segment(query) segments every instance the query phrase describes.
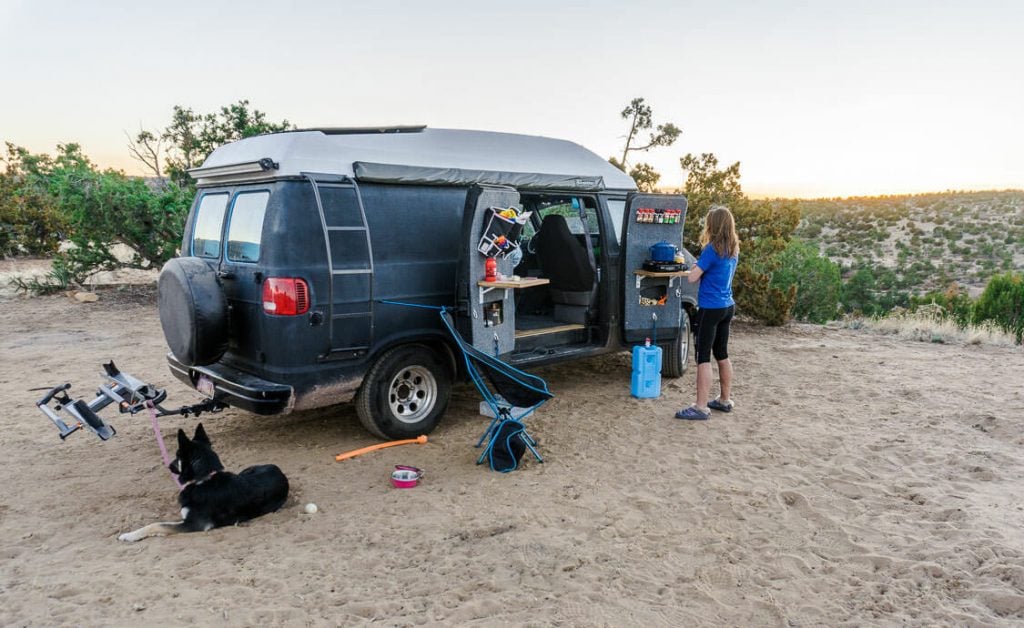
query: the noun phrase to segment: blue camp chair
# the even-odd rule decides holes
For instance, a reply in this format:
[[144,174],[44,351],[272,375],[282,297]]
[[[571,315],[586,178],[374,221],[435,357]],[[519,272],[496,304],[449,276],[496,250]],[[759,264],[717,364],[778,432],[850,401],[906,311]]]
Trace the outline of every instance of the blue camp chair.
[[521,421],[553,397],[544,379],[517,369],[502,361],[479,350],[464,340],[456,329],[451,315],[442,307],[441,312],[442,320],[460,349],[470,378],[492,411],[493,417],[476,446],[486,445],[476,464],[489,460],[492,470],[508,473],[517,467],[519,459],[528,448],[537,461],[542,463],[543,459],[536,449],[536,443]]

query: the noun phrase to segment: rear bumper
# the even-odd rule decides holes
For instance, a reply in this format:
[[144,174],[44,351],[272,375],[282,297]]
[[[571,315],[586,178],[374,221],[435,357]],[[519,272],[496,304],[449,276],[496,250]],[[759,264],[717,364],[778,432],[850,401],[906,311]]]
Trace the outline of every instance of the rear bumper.
[[200,375],[204,375],[214,383],[214,399],[230,406],[239,408],[260,415],[272,415],[290,412],[294,403],[294,389],[290,386],[274,383],[230,367],[219,364],[208,366],[186,366],[180,362],[169,352],[167,358],[170,370],[175,377],[195,390]]

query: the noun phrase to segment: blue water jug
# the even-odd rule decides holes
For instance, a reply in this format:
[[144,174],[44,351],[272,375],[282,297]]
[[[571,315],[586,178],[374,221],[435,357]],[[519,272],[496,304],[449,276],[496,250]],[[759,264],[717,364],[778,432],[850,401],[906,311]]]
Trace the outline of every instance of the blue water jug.
[[651,346],[649,339],[644,346],[634,346],[632,354],[632,370],[631,393],[635,398],[656,398],[660,396],[662,353],[662,349],[657,346]]

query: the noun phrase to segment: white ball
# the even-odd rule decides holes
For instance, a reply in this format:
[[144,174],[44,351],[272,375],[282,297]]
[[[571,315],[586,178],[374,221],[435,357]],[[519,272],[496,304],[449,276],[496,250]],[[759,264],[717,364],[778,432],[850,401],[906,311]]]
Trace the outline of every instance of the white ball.
[[318,506],[314,503],[307,503],[304,508],[304,512],[307,514],[315,514],[318,510]]

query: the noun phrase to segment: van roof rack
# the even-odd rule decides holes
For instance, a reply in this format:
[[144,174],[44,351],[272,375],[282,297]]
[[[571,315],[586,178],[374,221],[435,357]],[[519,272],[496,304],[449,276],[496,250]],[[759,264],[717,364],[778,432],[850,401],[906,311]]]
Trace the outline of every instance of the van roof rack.
[[425,125],[398,125],[396,126],[370,127],[314,127],[294,130],[293,132],[314,131],[318,131],[328,135],[346,135],[369,134],[402,133],[416,133],[421,132],[428,127]]

